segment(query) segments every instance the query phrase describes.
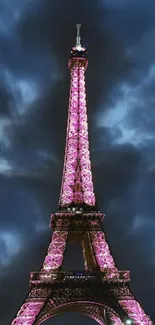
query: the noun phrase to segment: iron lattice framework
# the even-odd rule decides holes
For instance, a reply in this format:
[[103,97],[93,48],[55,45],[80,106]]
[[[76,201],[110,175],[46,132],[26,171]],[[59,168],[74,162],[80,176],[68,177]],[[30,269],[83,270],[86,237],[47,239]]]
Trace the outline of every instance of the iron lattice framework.
[[[62,182],[59,205],[58,211],[51,216],[51,226],[53,230],[52,238],[44,261],[40,272],[36,273],[31,273],[30,282],[30,292],[28,296],[10,325],[38,325],[47,319],[62,312],[71,311],[77,311],[89,316],[97,321],[100,325],[107,324],[111,324],[120,325],[124,324],[147,325],[153,325],[152,321],[130,291],[129,286],[130,275],[128,271],[119,271],[111,253],[102,228],[102,222],[104,215],[97,210],[93,186],[91,168],[89,149],[85,84],[85,73],[88,61],[86,49],[81,46],[80,39],[80,25],[77,25],[77,35],[76,46],[72,48],[69,63],[69,67],[71,74],[71,79],[68,120],[66,144],[65,157]],[[81,243],[83,252],[85,271],[62,271],[62,264],[67,243],[72,241]]]

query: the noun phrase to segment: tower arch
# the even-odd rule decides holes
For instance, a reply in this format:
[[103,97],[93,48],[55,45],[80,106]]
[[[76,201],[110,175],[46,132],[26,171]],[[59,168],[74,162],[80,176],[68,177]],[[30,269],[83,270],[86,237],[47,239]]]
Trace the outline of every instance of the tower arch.
[[61,313],[57,315],[47,318],[46,320],[39,324],[45,325],[60,324],[62,324],[61,323],[69,325],[71,324],[78,325],[83,323],[89,325],[96,325],[94,324],[106,325],[102,322],[101,322],[97,319],[95,319],[95,317],[90,316],[86,314],[77,312],[64,312],[66,313]]
[[122,325],[123,324],[121,320],[114,310],[105,305],[93,302],[87,301],[76,301],[71,303],[67,303],[66,305],[59,306],[54,309],[51,309],[51,311],[48,310],[46,314],[46,312],[38,318],[37,322],[35,324],[37,325],[44,324],[44,322],[53,317],[67,313],[79,313],[79,314],[87,316],[97,322],[98,324],[103,325],[107,325],[112,322],[114,322],[118,325]]

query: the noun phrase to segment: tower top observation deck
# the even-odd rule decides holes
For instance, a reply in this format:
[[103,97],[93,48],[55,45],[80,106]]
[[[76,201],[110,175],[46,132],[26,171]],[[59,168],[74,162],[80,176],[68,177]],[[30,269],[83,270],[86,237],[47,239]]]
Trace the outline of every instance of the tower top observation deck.
[[81,45],[81,39],[80,32],[81,24],[76,24],[77,31],[76,40],[76,46],[75,46],[71,49],[70,58],[83,58],[87,59],[88,55],[87,57],[87,49]]

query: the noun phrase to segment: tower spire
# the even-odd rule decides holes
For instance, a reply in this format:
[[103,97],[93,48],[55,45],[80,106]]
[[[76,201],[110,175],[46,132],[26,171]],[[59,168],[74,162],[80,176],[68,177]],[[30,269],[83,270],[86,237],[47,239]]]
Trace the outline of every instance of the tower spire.
[[81,24],[76,24],[77,31],[76,42],[76,46],[77,50],[79,48],[81,48],[81,39],[80,32]]

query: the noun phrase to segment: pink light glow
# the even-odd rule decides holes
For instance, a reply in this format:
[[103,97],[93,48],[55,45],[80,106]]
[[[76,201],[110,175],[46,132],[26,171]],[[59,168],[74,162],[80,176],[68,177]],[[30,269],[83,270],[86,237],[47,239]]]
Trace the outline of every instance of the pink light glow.
[[34,322],[36,317],[39,313],[41,309],[44,304],[44,302],[25,302],[20,309],[15,319],[12,321],[11,325],[32,325]]
[[154,323],[150,320],[149,316],[146,315],[144,311],[140,305],[136,300],[134,297],[133,298],[129,300],[127,299],[119,301],[120,304],[127,313],[130,318],[134,321],[134,325],[151,325]]
[[91,168],[88,137],[87,114],[86,98],[85,87],[85,71],[84,67],[80,65],[80,60],[75,61],[72,66],[71,71],[71,82],[70,91],[69,108],[68,121],[67,132],[66,145],[64,167],[62,184],[60,198],[60,206],[65,206],[73,202],[77,204],[80,203],[85,203],[94,207],[95,203],[95,198],[93,186]]
[[44,261],[42,270],[44,271],[48,271],[49,272],[55,270],[59,270],[57,269],[61,266],[63,259],[64,252],[66,245],[68,231],[54,231],[51,242],[49,246],[47,254]]
[[[90,234],[92,242],[92,243],[96,257],[96,259],[101,271],[103,271],[106,269],[114,269],[112,270],[117,271],[114,260],[111,254],[107,243],[106,242],[105,236],[103,232],[99,231],[91,231]],[[114,272],[114,273],[115,274],[117,272]]]

